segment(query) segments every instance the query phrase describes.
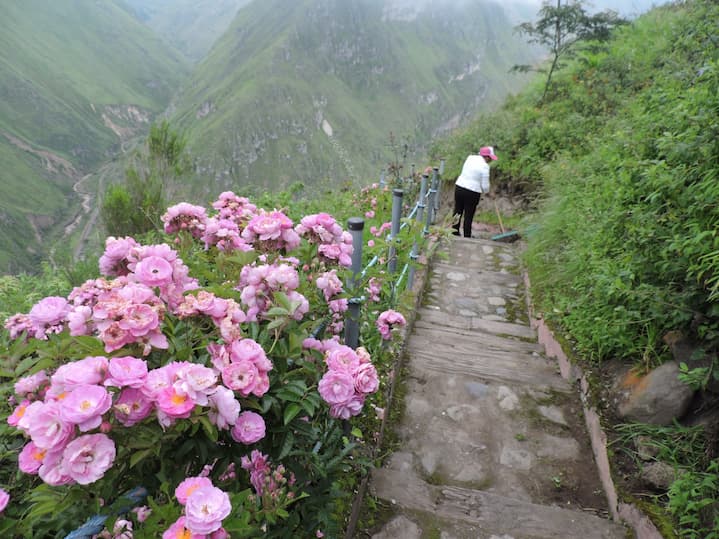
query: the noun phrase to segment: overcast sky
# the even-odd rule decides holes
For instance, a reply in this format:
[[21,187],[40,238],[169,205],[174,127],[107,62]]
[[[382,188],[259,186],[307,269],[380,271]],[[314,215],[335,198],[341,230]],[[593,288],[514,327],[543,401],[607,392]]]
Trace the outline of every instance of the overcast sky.
[[[635,16],[647,11],[655,6],[661,5],[668,2],[668,0],[591,0],[585,3],[585,4],[590,11],[601,11],[607,9],[615,10],[624,16]],[[542,0],[511,0],[515,3],[521,3],[536,6],[537,10],[542,4]]]

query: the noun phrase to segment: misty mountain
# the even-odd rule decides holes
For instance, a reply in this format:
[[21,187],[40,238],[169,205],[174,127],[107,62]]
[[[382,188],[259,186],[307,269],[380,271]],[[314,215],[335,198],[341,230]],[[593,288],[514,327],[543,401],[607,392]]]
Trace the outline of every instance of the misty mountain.
[[238,10],[252,0],[123,0],[136,14],[144,22],[167,42],[192,62],[198,62],[204,58],[216,40],[221,36],[231,23]]
[[513,31],[513,24],[498,4],[483,0],[438,1],[378,0],[269,0],[253,2],[241,9],[230,26],[173,101],[172,122],[188,134],[190,151],[196,156],[198,173],[206,179],[194,187],[193,192],[208,197],[226,188],[277,189],[298,180],[310,184],[324,179],[336,183],[372,179],[395,156],[389,143],[391,133],[398,146],[407,145],[418,157],[429,140],[463,124],[480,110],[497,105],[509,93],[519,88],[525,80],[507,72],[512,65],[534,60],[533,53]]
[[0,271],[31,269],[46,254],[48,245],[79,210],[80,202],[72,188],[87,172],[118,151],[122,140],[145,130],[154,116],[163,110],[187,71],[184,61],[139,21],[111,0],[25,0],[21,2],[4,2],[0,19],[0,224]]

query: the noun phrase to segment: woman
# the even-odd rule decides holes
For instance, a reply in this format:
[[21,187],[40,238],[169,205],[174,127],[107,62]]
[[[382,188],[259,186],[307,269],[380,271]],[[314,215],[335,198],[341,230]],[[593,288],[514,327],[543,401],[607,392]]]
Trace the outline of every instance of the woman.
[[473,218],[482,193],[489,193],[490,187],[490,163],[498,158],[490,145],[480,148],[478,154],[469,155],[463,166],[462,171],[455,184],[455,196],[454,219],[456,223],[452,226],[455,230],[454,235],[460,236],[460,225],[462,224],[463,233],[464,237],[471,237]]

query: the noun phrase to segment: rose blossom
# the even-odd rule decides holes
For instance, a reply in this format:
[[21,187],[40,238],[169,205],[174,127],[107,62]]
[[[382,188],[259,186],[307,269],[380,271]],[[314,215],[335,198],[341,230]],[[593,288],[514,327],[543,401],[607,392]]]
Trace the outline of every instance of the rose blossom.
[[345,372],[328,370],[321,379],[318,386],[319,393],[325,401],[331,405],[346,402],[355,395],[354,382],[351,375]]
[[240,414],[231,432],[232,437],[235,441],[250,445],[264,438],[266,431],[265,422],[261,415],[250,411],[245,411]]
[[74,388],[71,393],[60,402],[60,418],[68,423],[77,424],[80,431],[84,432],[99,427],[102,421],[102,415],[109,410],[112,404],[112,399],[107,390],[100,386],[92,385],[79,385]]
[[4,511],[8,504],[10,499],[9,493],[3,489],[1,487],[0,489],[0,514]]
[[353,371],[354,385],[356,391],[361,394],[365,394],[374,393],[379,387],[379,381],[377,372],[374,366],[370,363],[362,363]]
[[361,411],[364,403],[364,397],[359,395],[354,395],[353,397],[346,401],[335,403],[330,406],[330,416],[334,418],[343,419],[349,419],[350,417],[358,415]]
[[63,453],[63,466],[70,477],[80,484],[84,485],[92,483],[101,478],[112,465],[116,454],[115,443],[104,434],[92,434],[81,436],[69,443]]
[[208,414],[210,421],[214,423],[218,429],[223,430],[236,423],[241,407],[239,401],[236,399],[232,390],[222,386],[218,386],[216,391],[209,397],[210,410]]
[[251,361],[245,359],[231,363],[222,370],[222,379],[224,384],[231,389],[239,392],[242,396],[246,397],[253,391],[256,380],[259,375],[257,368]]
[[28,407],[29,407],[32,401],[25,399],[14,409],[13,413],[9,416],[7,420],[8,424],[12,426],[21,428],[19,424],[23,417]]
[[41,466],[46,453],[46,450],[38,448],[32,441],[25,445],[18,456],[18,468],[25,473],[32,474],[36,474]]
[[26,410],[18,426],[26,430],[34,443],[40,448],[50,450],[63,447],[72,437],[74,433],[74,425],[61,419],[60,414],[60,404],[54,401],[44,402],[35,401]]
[[15,383],[14,387],[16,395],[20,396],[24,396],[29,393],[35,393],[43,384],[49,380],[46,371],[42,370],[34,374],[20,379]]
[[117,420],[126,427],[130,427],[144,419],[150,414],[153,408],[153,403],[144,394],[140,389],[130,388],[124,388],[117,399],[114,406],[114,413]]
[[227,493],[216,487],[210,486],[206,486],[198,489],[191,493],[188,498],[185,506],[186,522],[187,528],[194,533],[203,534],[209,534],[217,530],[221,527],[222,520],[228,516],[232,509],[229,497]]
[[194,400],[185,394],[178,392],[174,386],[162,390],[157,396],[157,407],[164,413],[171,418],[184,418],[189,417],[196,404]]
[[150,287],[158,287],[170,284],[173,280],[173,265],[167,260],[159,256],[149,256],[139,261],[135,266],[134,271],[134,278],[140,283]]
[[181,482],[175,489],[175,495],[178,501],[181,505],[185,505],[189,496],[198,489],[204,487],[213,487],[212,483],[210,479],[206,477],[188,477]]
[[326,352],[326,363],[329,369],[348,373],[352,373],[360,364],[360,360],[356,352],[351,348],[345,345],[341,345]]
[[206,534],[196,534],[191,532],[186,526],[186,516],[180,516],[177,521],[170,526],[162,535],[162,539],[206,539]]
[[103,383],[107,386],[141,388],[145,383],[148,372],[147,364],[145,360],[129,356],[110,358],[108,370],[108,379]]

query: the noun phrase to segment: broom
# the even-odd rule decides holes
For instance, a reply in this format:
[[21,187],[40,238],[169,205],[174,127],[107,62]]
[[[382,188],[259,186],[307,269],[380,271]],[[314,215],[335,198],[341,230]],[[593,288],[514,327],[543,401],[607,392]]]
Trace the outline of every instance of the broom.
[[515,231],[505,231],[498,207],[495,198],[492,198],[495,210],[500,226],[501,234],[497,235],[491,237],[491,240],[500,242],[511,243],[518,240],[520,238],[520,234]]

